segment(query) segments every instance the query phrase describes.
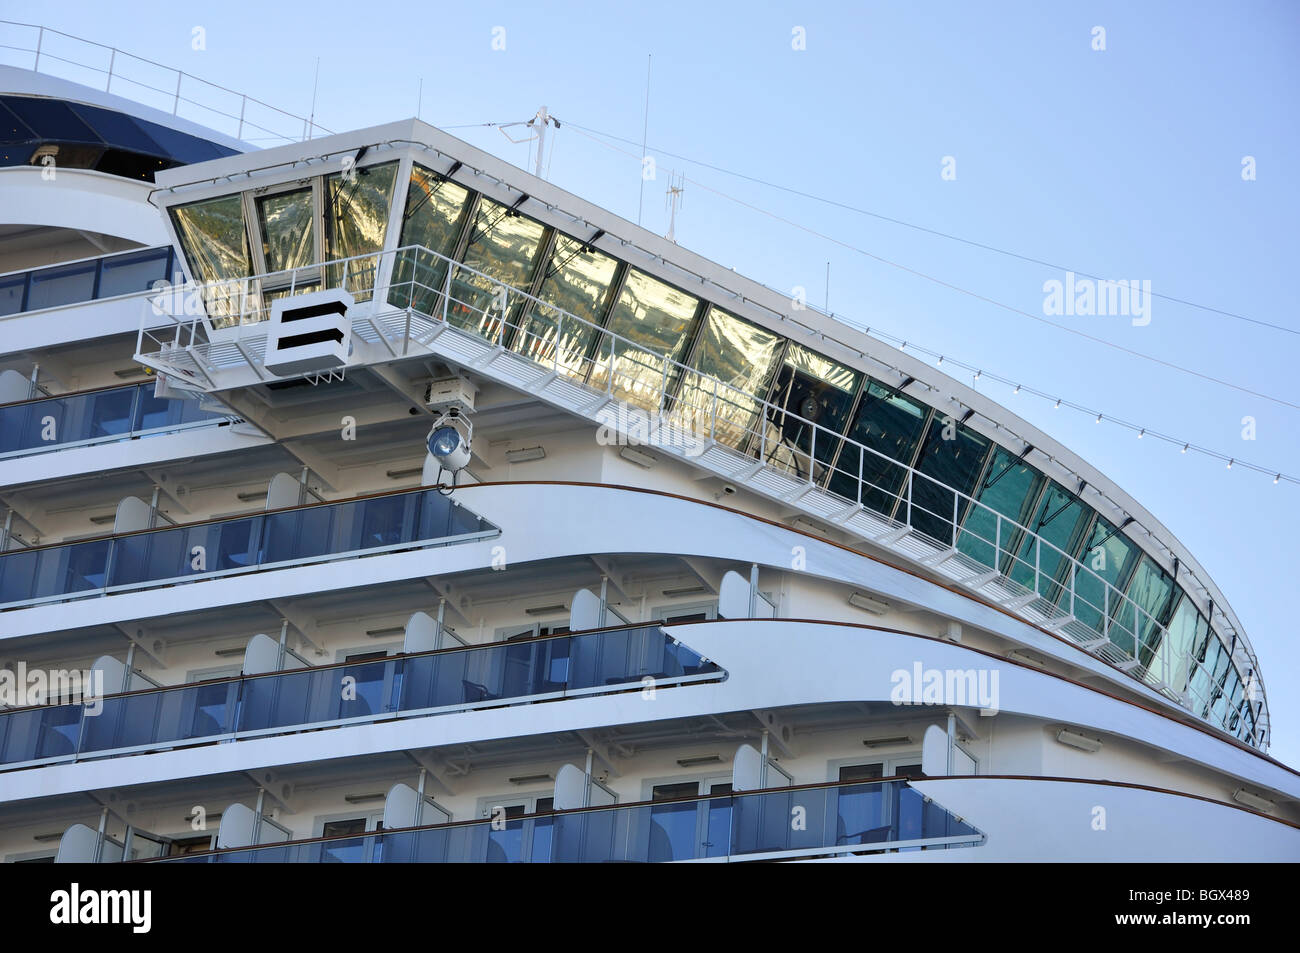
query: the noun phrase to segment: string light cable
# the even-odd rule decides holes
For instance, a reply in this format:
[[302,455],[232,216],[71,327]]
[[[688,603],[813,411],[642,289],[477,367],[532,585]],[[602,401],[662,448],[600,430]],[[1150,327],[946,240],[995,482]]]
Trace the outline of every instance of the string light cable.
[[[1063,406],[1127,429],[1142,437],[1148,436],[1179,447],[1183,453],[1195,452],[1227,464],[1227,468],[1239,467],[1274,477],[1274,485],[1284,481],[1300,486],[1300,477],[1247,461],[1166,433],[1151,427],[1140,425],[1032,387],[1013,379],[946,356],[940,352],[881,330],[807,304],[807,308],[851,327],[892,346],[926,355],[941,365],[946,361],[974,375],[980,375],[1014,388],[1014,393],[1025,392],[1052,402],[1057,409]],[[890,260],[730,195],[697,180],[686,179],[692,184],[718,196],[819,238],[971,297],[1153,363],[1293,409],[1300,410],[1300,404],[1259,392],[1113,343],[1005,304]],[[606,134],[593,131],[566,119],[565,124],[596,143],[640,161],[639,155],[601,140],[598,136]],[[734,173],[739,176],[763,184],[760,180]]]

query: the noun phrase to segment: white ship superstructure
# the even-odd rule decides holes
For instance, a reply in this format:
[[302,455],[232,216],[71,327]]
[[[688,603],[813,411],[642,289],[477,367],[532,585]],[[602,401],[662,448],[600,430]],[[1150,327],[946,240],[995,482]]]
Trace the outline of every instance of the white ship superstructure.
[[0,857],[7,861],[269,862],[1175,860],[1300,859],[1300,776],[1267,755],[1270,721],[1259,662],[1231,606],[1190,552],[1136,500],[1047,434],[938,370],[415,119],[261,149],[118,97],[26,70],[1,68],[0,105],[0,662]]

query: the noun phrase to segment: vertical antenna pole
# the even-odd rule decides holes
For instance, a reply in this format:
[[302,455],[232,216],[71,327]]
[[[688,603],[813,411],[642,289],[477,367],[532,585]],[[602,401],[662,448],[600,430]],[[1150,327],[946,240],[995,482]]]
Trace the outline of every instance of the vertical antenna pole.
[[639,195],[637,224],[640,225],[642,220],[642,214],[644,187],[644,163],[648,133],[648,110],[650,90],[650,78],[652,55],[648,53],[647,62],[647,76],[643,120],[642,165]]
[[314,139],[314,114],[317,96],[320,58],[317,56],[316,61],[312,100],[310,115],[309,119],[308,140]]
[[547,107],[543,104],[536,115],[538,121],[537,136],[537,150],[535,166],[535,176],[541,179],[543,170],[543,160],[545,147],[546,129],[549,118]]

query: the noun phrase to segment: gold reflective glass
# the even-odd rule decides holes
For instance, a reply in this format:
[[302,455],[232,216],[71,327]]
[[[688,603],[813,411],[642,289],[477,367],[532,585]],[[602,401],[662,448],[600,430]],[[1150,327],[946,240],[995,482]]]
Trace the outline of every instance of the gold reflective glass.
[[312,264],[315,260],[313,244],[313,204],[312,189],[304,189],[257,198],[256,204],[267,273],[274,273]]
[[443,287],[447,263],[445,257],[454,253],[471,193],[467,189],[416,164],[412,170],[400,238],[401,247],[418,246],[398,254],[389,297],[390,303],[432,315],[438,307],[439,293]]
[[779,335],[711,306],[700,332],[690,365],[692,370],[685,373],[674,404],[673,419],[700,436],[712,438],[733,447],[741,446],[749,434],[755,431],[761,399],[766,397],[782,340]]
[[528,291],[540,243],[545,232],[544,226],[486,198],[481,198],[473,218],[469,240],[460,266],[453,268],[448,320],[451,324],[471,330],[495,340],[501,333],[506,320],[520,312],[523,299],[511,293],[512,289]]
[[238,324],[243,305],[244,279],[251,274],[251,262],[243,211],[242,196],[235,194],[178,207],[171,210],[172,219],[193,276],[204,285],[205,308],[214,327],[220,328]]
[[365,256],[346,263],[328,266],[326,281],[328,287],[345,287],[359,301],[368,300],[372,294],[380,257],[369,253],[381,251],[385,240],[398,164],[391,162],[334,174],[326,178],[326,206],[325,217],[326,259],[330,261]]
[[605,302],[618,265],[617,260],[591,249],[584,250],[584,244],[568,236],[558,235],[537,295],[539,301],[524,320],[512,345],[513,349],[543,363],[552,365],[570,377],[581,378],[586,374],[585,356],[595,336]]
[[[608,387],[613,396],[647,409],[658,409],[663,392],[674,384],[675,375],[663,359],[678,360],[685,346],[698,301],[684,292],[633,269],[629,271],[607,326],[620,339],[601,341],[592,375],[592,384],[601,388]],[[611,363],[614,375],[610,381]]]

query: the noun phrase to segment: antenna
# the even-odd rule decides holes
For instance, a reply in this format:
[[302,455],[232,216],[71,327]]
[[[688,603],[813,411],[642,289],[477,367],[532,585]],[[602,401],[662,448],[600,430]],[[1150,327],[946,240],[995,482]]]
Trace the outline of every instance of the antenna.
[[[561,127],[561,123],[553,116],[548,113],[547,107],[543,104],[534,117],[525,122],[519,122],[503,124],[497,127],[507,139],[513,143],[520,144],[531,142],[536,140],[538,144],[535,165],[535,175],[539,178],[543,178],[543,158],[547,124],[551,125],[557,130]],[[515,138],[506,130],[515,126],[527,126],[532,133],[521,138]]]
[[316,104],[319,74],[320,57],[317,57],[316,60],[311,109],[309,121],[308,140],[314,139],[314,113]]
[[646,147],[648,132],[648,114],[650,91],[650,78],[652,59],[652,54],[647,55],[647,73],[645,95],[645,103],[643,115],[643,134],[641,155],[642,159],[642,166],[639,190],[637,225],[641,226],[645,176],[645,168],[644,163],[646,155]]
[[670,177],[670,182],[666,192],[665,207],[671,209],[669,228],[665,238],[675,243],[675,222],[677,210],[683,203],[685,177],[683,173],[673,173]]

